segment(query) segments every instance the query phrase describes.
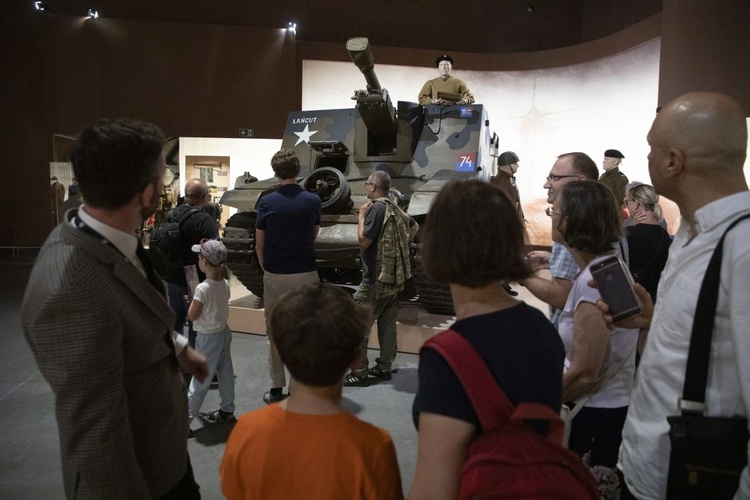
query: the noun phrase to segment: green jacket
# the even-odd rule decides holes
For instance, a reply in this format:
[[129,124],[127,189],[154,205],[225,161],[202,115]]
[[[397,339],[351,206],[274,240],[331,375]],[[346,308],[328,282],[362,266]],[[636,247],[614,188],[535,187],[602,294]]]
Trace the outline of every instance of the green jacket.
[[410,217],[393,202],[389,198],[384,197],[376,200],[385,204],[386,210],[382,228],[378,238],[377,259],[379,268],[377,276],[376,293],[376,298],[394,294],[402,290],[406,281],[412,276],[409,247],[409,237]]

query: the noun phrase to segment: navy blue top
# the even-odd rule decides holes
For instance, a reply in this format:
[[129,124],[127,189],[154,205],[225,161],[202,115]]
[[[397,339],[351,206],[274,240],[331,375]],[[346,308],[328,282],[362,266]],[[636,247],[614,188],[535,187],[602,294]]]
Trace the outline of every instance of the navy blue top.
[[315,226],[320,226],[321,216],[321,200],[319,196],[308,192],[296,184],[280,185],[277,190],[262,197],[258,206],[257,228],[265,231],[264,260],[264,269],[272,273],[281,274],[295,274],[316,270],[314,246]]
[[650,293],[652,301],[656,301],[659,280],[666,263],[672,241],[667,231],[658,225],[646,224],[639,224],[626,227],[629,250],[629,269],[635,281],[643,286]]
[[[562,395],[562,380],[565,351],[558,333],[543,313],[523,302],[516,306],[489,314],[470,317],[456,322],[452,328],[468,340],[484,359],[498,384],[512,403],[516,405],[521,402],[535,402],[547,405],[556,413],[560,411]],[[413,405],[413,419],[416,427],[420,411],[447,416],[473,423],[480,429],[479,421],[469,398],[460,382],[450,367],[436,351],[428,348],[421,351],[419,363],[419,386]]]

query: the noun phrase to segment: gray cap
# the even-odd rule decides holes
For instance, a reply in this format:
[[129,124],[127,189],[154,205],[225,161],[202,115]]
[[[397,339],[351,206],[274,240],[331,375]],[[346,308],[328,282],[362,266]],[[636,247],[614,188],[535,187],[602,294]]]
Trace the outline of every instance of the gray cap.
[[227,250],[223,243],[217,240],[207,239],[203,239],[200,243],[192,246],[191,248],[194,253],[199,253],[212,265],[217,266],[225,262],[227,258]]

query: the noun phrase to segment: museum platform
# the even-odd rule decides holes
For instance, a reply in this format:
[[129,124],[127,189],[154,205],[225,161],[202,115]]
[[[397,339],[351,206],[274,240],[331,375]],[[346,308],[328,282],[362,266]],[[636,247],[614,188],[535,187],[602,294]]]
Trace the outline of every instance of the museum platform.
[[[455,322],[455,317],[451,316],[427,313],[421,306],[416,297],[410,299],[402,293],[397,319],[397,347],[399,352],[416,354],[424,342],[437,333],[447,329]],[[229,319],[228,323],[231,331],[259,335],[265,335],[265,312],[263,308],[262,300],[251,293],[240,283],[233,276],[230,280],[231,289]],[[529,291],[514,282],[511,287],[519,294],[517,298],[539,309],[547,314],[548,306],[535,298]],[[379,349],[377,336],[376,325],[372,326],[368,347],[372,349]],[[543,271],[539,275],[549,278],[549,271]]]

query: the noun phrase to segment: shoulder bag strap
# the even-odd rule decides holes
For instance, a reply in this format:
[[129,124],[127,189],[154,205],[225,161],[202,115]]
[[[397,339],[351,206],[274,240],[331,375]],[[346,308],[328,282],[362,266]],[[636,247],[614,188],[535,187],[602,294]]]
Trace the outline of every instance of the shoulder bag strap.
[[483,359],[469,341],[453,330],[448,330],[433,337],[424,344],[423,348],[431,348],[438,352],[446,361],[458,378],[466,391],[479,418],[482,428],[486,432],[501,427],[506,424],[515,409],[495,380]]
[[722,258],[723,244],[726,234],[744,219],[750,218],[750,213],[740,217],[730,224],[720,239],[713,253],[707,268],[699,294],[691,336],[682,399],[679,403],[683,415],[703,414],[705,410],[705,394],[707,383],[711,346],[716,308],[718,300]]

